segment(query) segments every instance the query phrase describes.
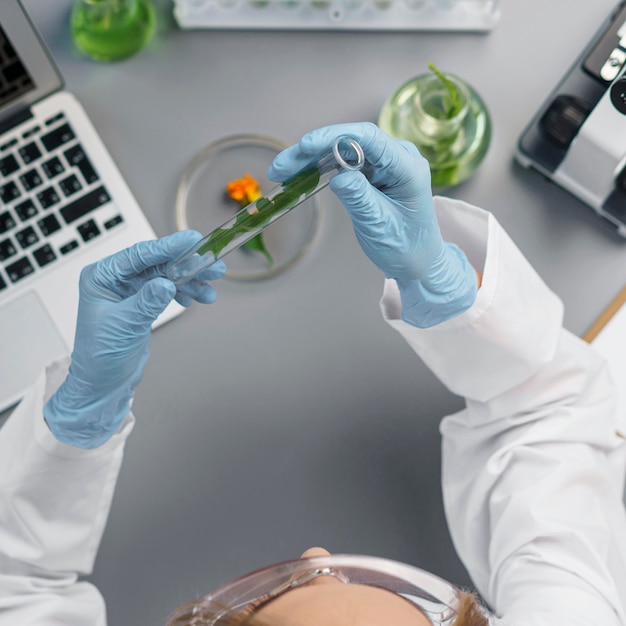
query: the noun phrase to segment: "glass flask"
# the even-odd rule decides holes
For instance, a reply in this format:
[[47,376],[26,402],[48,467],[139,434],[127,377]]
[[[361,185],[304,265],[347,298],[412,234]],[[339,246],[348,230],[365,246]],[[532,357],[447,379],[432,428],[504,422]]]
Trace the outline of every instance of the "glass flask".
[[491,120],[486,105],[473,88],[460,78],[451,74],[445,74],[446,78],[457,87],[458,101],[454,114],[450,115],[450,90],[438,75],[430,73],[418,76],[408,81],[391,94],[381,109],[378,122],[379,127],[393,137],[408,140],[415,144],[429,162],[433,187],[449,187],[459,184],[473,174],[487,153],[491,137]]
[[273,188],[255,201],[238,211],[234,216],[212,231],[183,254],[168,265],[165,271],[168,278],[178,285],[188,282],[230,252],[240,247],[290,211],[324,188],[337,173],[346,170],[359,170],[363,167],[365,160],[363,151],[359,143],[351,137],[343,136],[336,140],[331,151],[310,166],[306,167]]
[[94,59],[107,62],[120,60],[131,56],[141,50],[152,37],[155,27],[155,14],[151,0],[74,0],[70,18],[70,27],[73,39],[78,48]]

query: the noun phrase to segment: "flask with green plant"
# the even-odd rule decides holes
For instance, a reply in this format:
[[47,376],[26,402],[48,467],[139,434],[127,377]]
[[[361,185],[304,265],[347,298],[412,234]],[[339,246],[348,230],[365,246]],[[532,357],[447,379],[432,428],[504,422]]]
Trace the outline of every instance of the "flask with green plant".
[[441,70],[433,63],[429,63],[430,73],[421,74],[405,83],[392,93],[381,109],[378,125],[391,136],[412,141],[430,164],[433,187],[440,188],[456,185],[465,180],[473,173],[486,155],[491,137],[491,120],[485,104],[473,88],[458,76]]

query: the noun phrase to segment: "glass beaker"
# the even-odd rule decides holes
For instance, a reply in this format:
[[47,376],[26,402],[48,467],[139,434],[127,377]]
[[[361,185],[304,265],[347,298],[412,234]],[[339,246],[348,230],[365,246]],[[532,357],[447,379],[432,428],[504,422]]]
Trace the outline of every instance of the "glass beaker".
[[473,173],[486,155],[491,137],[491,121],[486,105],[473,88],[462,79],[452,74],[445,74],[446,79],[455,86],[458,99],[453,109],[450,105],[450,89],[437,74],[422,74],[410,80],[398,88],[384,103],[379,116],[378,125],[391,136],[413,142],[429,162],[433,187],[447,187],[459,184]]
[[76,47],[97,61],[114,61],[126,58],[136,53],[144,47],[152,37],[155,27],[155,19],[154,8],[151,0],[74,0],[70,18],[70,28]]
[[332,150],[313,164],[304,168],[281,183],[274,186],[265,194],[252,203],[238,211],[234,216],[212,231],[183,254],[168,265],[165,271],[167,277],[178,285],[188,282],[225,255],[243,245],[281,217],[327,186],[330,181],[335,175],[344,170],[360,170],[365,162],[364,153],[359,143],[351,137],[343,136],[335,141]]

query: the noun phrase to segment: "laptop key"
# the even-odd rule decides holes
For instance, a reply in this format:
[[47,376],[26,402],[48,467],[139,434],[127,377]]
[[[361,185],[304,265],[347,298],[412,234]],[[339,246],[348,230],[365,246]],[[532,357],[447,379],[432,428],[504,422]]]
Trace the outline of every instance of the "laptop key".
[[60,252],[64,255],[70,252],[75,249],[79,247],[78,241],[74,240],[70,241],[59,248]]
[[81,145],[76,145],[63,152],[69,164],[76,166],[81,172],[86,182],[89,184],[96,182],[99,178],[99,176],[88,158]]
[[21,193],[19,189],[15,183],[12,181],[0,187],[0,198],[4,204],[9,204],[21,195]]
[[54,188],[50,187],[45,189],[37,194],[37,198],[43,209],[47,209],[60,201],[60,199],[57,193]]
[[36,134],[41,130],[40,126],[37,125],[22,134],[22,139],[26,139]]
[[88,221],[78,226],[77,229],[79,233],[85,242],[89,241],[94,238],[100,235],[100,230],[93,219]]
[[33,266],[27,257],[23,257],[5,268],[10,280],[14,283],[31,274],[35,271]]
[[76,193],[82,189],[82,186],[76,176],[73,174],[59,181],[59,186],[64,195],[67,197]]
[[17,253],[17,251],[14,245],[10,239],[5,240],[0,242],[0,261],[4,261]]
[[8,211],[6,211],[0,214],[0,234],[8,231],[16,226],[16,222],[12,216]]
[[7,283],[5,281],[0,274],[0,290],[1,290],[7,287]]
[[18,151],[23,161],[27,165],[35,161],[40,158],[42,154],[39,148],[35,142],[32,142],[18,149]]
[[26,221],[38,213],[37,208],[32,200],[29,199],[15,206],[15,211],[18,216],[22,221]]
[[19,164],[17,160],[13,154],[10,154],[0,160],[0,172],[4,177],[8,176],[19,169]]
[[17,232],[15,235],[15,237],[23,249],[27,248],[40,240],[33,228],[29,226],[21,231]]
[[104,223],[104,225],[105,229],[109,230],[114,227],[123,222],[123,218],[122,216],[118,214]]
[[64,118],[65,116],[63,112],[60,112],[49,118],[45,120],[45,124],[46,126],[50,126],[52,125],[58,121]]
[[61,225],[54,214],[51,214],[37,222],[40,230],[45,237],[57,231],[61,228]]
[[48,152],[73,139],[75,135],[69,124],[65,123],[54,130],[41,137],[41,140]]
[[41,185],[43,181],[39,173],[36,169],[33,169],[23,174],[19,177],[22,184],[25,190],[29,191]]
[[40,267],[43,267],[56,259],[56,256],[50,245],[46,244],[45,245],[37,249],[33,253],[34,257]]
[[12,139],[5,143],[1,145],[0,146],[0,150],[3,151],[8,149],[18,144],[18,140],[16,138],[12,138]]
[[100,187],[88,193],[80,198],[60,209],[60,212],[67,225],[80,218],[104,204],[110,201],[110,196],[104,187]]
[[53,158],[43,163],[41,166],[48,179],[52,179],[65,171],[65,169],[63,165],[58,157],[53,157]]

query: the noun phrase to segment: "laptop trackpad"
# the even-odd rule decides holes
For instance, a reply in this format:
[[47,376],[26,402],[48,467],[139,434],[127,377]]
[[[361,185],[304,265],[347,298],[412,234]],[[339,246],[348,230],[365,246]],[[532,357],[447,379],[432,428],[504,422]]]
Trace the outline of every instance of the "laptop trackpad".
[[20,399],[28,386],[34,383],[44,367],[54,360],[68,354],[69,350],[35,291],[28,293],[0,308],[0,343],[2,356],[0,360],[0,395],[1,409],[6,408]]

